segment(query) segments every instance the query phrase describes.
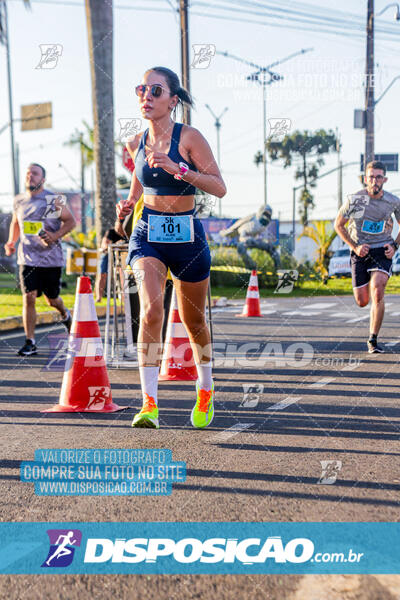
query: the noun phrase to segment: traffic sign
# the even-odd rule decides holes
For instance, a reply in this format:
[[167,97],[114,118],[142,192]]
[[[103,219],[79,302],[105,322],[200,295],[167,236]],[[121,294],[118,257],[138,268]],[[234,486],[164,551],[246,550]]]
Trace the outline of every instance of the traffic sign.
[[21,131],[34,130],[46,128],[52,128],[52,102],[46,102],[46,103],[27,105],[21,105]]
[[[396,172],[398,171],[398,154],[374,154],[374,160],[383,162],[386,167],[386,170]],[[361,154],[361,172],[364,172],[364,154]]]
[[134,163],[126,147],[127,146],[124,146],[122,156],[123,166],[131,172],[135,171],[134,170]]

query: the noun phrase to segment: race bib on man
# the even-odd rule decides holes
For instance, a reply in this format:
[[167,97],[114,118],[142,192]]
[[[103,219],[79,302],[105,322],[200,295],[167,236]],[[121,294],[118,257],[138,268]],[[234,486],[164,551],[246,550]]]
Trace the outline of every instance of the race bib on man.
[[44,228],[43,227],[43,222],[41,221],[24,221],[23,224],[23,233],[26,235],[38,235],[39,231]]
[[149,215],[148,222],[148,242],[171,243],[180,243],[193,242],[194,237],[193,220],[193,215],[187,215],[165,216],[159,215]]
[[364,220],[362,226],[362,232],[363,232],[371,234],[379,234],[383,232],[384,231],[385,221],[380,221],[376,222],[374,221]]

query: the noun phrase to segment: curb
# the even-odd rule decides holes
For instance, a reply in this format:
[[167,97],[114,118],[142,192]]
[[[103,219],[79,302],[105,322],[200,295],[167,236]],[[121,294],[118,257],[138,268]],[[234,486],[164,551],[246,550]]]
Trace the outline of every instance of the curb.
[[[22,316],[13,316],[13,317],[0,318],[0,332],[5,332],[20,328],[23,328],[23,323]],[[37,316],[36,325],[56,323],[60,321],[59,315],[57,311],[45,311],[47,312],[38,313]],[[96,308],[96,313],[98,318],[106,316],[106,306],[100,306]],[[112,309],[111,312],[112,315]]]

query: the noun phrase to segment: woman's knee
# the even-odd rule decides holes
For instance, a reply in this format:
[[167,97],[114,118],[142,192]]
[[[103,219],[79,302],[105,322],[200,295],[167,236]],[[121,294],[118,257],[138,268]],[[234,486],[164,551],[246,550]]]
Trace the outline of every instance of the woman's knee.
[[182,318],[182,322],[184,323],[186,330],[190,333],[193,338],[197,338],[200,335],[207,329],[207,325],[206,320],[204,314],[199,313],[198,315],[184,315]]
[[161,326],[163,321],[164,311],[162,302],[152,302],[144,305],[141,309],[141,320],[144,325],[148,327]]

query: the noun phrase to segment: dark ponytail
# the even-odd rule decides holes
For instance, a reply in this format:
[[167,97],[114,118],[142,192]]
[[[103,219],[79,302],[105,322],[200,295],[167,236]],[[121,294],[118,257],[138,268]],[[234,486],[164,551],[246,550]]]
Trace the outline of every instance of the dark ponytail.
[[192,97],[186,89],[182,87],[179,87],[178,91],[175,93],[177,94],[180,101],[181,102],[188,105],[192,107],[194,106],[194,103]]
[[[192,96],[190,94],[185,88],[181,87],[179,78],[176,73],[168,68],[157,66],[159,67],[154,67],[145,72],[156,72],[163,76],[166,80],[171,91],[171,96],[176,95],[178,96],[178,104],[180,104],[182,109],[184,104],[193,107],[194,103]],[[174,117],[176,113],[176,106],[174,112]]]

